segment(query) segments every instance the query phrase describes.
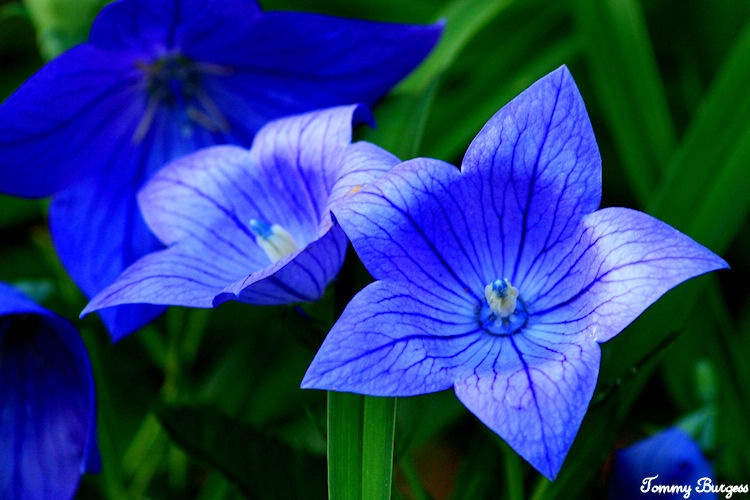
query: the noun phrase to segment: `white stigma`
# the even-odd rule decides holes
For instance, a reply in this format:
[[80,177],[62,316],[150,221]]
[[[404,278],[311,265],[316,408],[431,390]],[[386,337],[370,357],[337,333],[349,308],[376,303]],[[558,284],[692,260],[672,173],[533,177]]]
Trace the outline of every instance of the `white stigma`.
[[277,224],[270,225],[263,221],[256,219],[251,219],[249,223],[250,228],[256,238],[256,242],[265,252],[273,263],[294,252],[299,248],[292,235],[281,226]]
[[516,310],[516,306],[518,294],[518,290],[510,283],[508,279],[496,279],[485,287],[485,297],[488,304],[493,313],[500,319],[508,319]]

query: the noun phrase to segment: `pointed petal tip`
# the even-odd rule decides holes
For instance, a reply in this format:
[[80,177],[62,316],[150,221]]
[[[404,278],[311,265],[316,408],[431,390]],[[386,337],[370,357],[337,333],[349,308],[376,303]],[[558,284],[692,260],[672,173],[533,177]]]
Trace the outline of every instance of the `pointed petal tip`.
[[87,316],[93,313],[112,307],[115,307],[120,303],[115,300],[108,299],[105,293],[106,289],[91,298],[84,308],[80,311],[78,318],[82,320]]
[[316,385],[315,377],[311,374],[309,368],[303,377],[302,381],[300,383],[300,389],[308,389],[327,390],[324,388]]
[[431,45],[431,49],[438,43],[444,32],[448,22],[446,18],[441,18],[431,24],[421,26],[421,28],[428,34]]
[[601,350],[596,342],[547,344],[543,349],[533,340],[534,332],[529,330],[527,340],[523,335],[508,341],[489,365],[474,371],[467,377],[457,379],[454,385],[455,395],[477,418],[506,442],[511,448],[548,479],[555,480],[577,435],[593,394],[597,381]]

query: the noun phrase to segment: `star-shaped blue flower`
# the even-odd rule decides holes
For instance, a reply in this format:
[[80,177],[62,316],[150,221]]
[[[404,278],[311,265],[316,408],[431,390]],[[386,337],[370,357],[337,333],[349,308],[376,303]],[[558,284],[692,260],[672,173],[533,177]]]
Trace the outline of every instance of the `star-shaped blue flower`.
[[661,496],[659,487],[680,487],[671,494],[661,498],[676,499],[685,498],[686,487],[690,487],[692,492],[697,493],[701,488],[700,498],[717,499],[719,495],[710,491],[702,477],[711,482],[715,479],[712,466],[702,453],[698,444],[679,428],[672,427],[617,451],[614,458],[612,472],[608,482],[608,499],[613,500],[626,500],[653,495]]
[[[256,131],[271,119],[330,106],[374,102],[417,65],[433,47],[441,31],[440,25],[426,27],[369,22],[306,13],[262,12],[254,0],[120,0],[104,8],[93,25],[89,42],[70,50],[45,66],[0,107],[0,192],[29,197],[54,195],[49,212],[52,236],[62,262],[81,289],[90,297],[115,279],[126,266],[159,247],[136,209],[135,192],[161,165],[204,146],[228,143],[249,146]],[[116,338],[150,321],[162,308],[114,308],[103,319]]]
[[29,499],[72,498],[82,473],[99,471],[100,462],[96,439],[96,416],[94,383],[88,355],[79,334],[69,322],[36,304],[9,286],[0,283],[0,430],[0,499]]
[[461,170],[435,159],[417,159],[402,163],[333,212],[375,281],[354,297],[328,335],[303,380],[302,387],[385,396],[409,396],[452,388],[467,408],[548,478],[555,478],[574,439],[597,383],[601,343],[612,338],[666,291],[689,277],[727,266],[723,260],[674,229],[646,214],[623,208],[598,209],[601,193],[601,165],[597,146],[581,97],[567,69],[563,67],[541,79],[493,116],[469,146]]
[[363,107],[348,106],[327,109],[280,119],[269,123],[258,132],[250,150],[234,146],[214,146],[176,160],[156,174],[139,193],[140,207],[147,223],[154,233],[168,248],[146,255],[131,266],[110,286],[94,297],[82,314],[113,305],[140,303],[202,307],[212,307],[229,299],[264,305],[318,300],[342,265],[348,240],[331,216],[331,208],[349,198],[360,186],[373,180],[398,162],[395,157],[368,143],[351,144],[352,122],[370,116]]

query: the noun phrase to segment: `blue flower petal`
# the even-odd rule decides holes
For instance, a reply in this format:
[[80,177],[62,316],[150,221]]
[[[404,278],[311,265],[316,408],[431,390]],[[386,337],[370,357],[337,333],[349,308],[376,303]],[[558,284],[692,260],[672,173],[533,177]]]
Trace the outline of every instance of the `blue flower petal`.
[[465,308],[463,315],[452,302],[434,300],[430,293],[416,282],[381,280],[369,285],[356,295],[327,336],[307,371],[301,387],[341,391],[348,391],[379,396],[408,396],[448,389],[458,374],[470,372],[472,366],[479,365],[492,345],[492,339],[481,335],[471,308]]
[[[322,345],[303,382],[303,387],[383,395],[412,395],[446,388],[452,378],[458,399],[543,474],[554,480],[576,435],[596,385],[600,356],[599,343],[611,338],[668,289],[698,274],[727,266],[722,259],[665,224],[637,211],[615,208],[597,211],[601,194],[600,158],[584,105],[568,71],[563,67],[538,81],[499,112],[485,126],[469,148],[461,172],[438,160],[420,159],[404,162],[370,185],[351,190],[332,210],[366,267],[377,281],[355,296]],[[390,161],[373,155],[370,165]]]
[[604,342],[616,335],[662,295],[683,281],[707,272],[728,267],[725,261],[688,237],[666,224],[644,213],[624,208],[605,208],[585,217],[583,227],[576,240],[576,245],[557,268],[551,269],[538,296],[533,299],[532,316],[541,324],[563,324],[569,334],[582,332],[599,342]]
[[[56,228],[52,236],[66,268],[88,297],[99,291],[136,258],[153,249],[153,238],[139,240],[145,229],[133,209],[135,192],[160,167],[180,156],[210,145],[233,143],[247,148],[257,130],[271,119],[327,106],[361,102],[372,103],[421,61],[436,42],[443,26],[420,27],[349,20],[311,14],[281,13],[264,14],[252,0],[180,0],[161,2],[122,0],[104,7],[93,26],[89,42],[69,51],[44,67],[0,107],[0,187],[5,193],[34,197],[55,195],[50,214]],[[120,337],[148,321],[159,311],[131,308],[103,317],[113,337]],[[98,212],[116,215],[106,224]],[[93,213],[95,224],[86,224]]]
[[90,159],[105,155],[105,162],[112,155],[106,153],[114,144],[121,148],[120,154],[129,150],[132,133],[143,112],[146,100],[137,96],[137,84],[140,74],[129,55],[107,53],[89,45],[82,45],[71,50],[49,63],[6,100],[0,107],[0,178],[1,191],[12,195],[33,197],[47,196],[68,186],[96,168]]
[[[232,299],[258,304],[280,304],[295,301],[312,301],[321,296],[328,281],[337,274],[342,264],[348,239],[334,221],[322,223],[319,236],[303,249],[227,287],[214,301],[214,305]],[[373,144],[362,142],[349,145],[333,155],[341,159],[329,163],[338,163],[338,170],[336,174],[326,172],[327,184],[335,177],[324,213],[345,203],[364,186],[372,182],[400,162],[396,157]]]
[[[272,122],[260,130],[250,151],[234,146],[214,146],[177,160],[160,171],[140,192],[139,199],[146,223],[169,249],[146,256],[127,269],[118,280],[95,297],[85,310],[84,314],[100,308],[129,303],[167,304],[197,307],[210,307],[230,298],[260,304],[273,304],[316,300],[341,267],[348,240],[330,217],[331,193],[335,190],[344,196],[348,183],[371,178],[383,169],[361,163],[358,149],[345,154],[351,140],[352,122],[361,118],[366,111],[358,106],[347,106],[317,111]],[[298,248],[274,262],[259,243],[251,224],[253,220],[269,225],[278,225],[291,234]],[[358,161],[340,163],[347,155]]]
[[[90,42],[108,50],[140,52],[151,55],[155,51],[177,48],[203,47],[210,59],[216,57],[215,50],[221,48],[226,42],[245,35],[254,18],[260,14],[260,8],[254,0],[179,0],[155,2],[151,0],[128,0],[115,2],[102,11],[93,24],[90,37]],[[215,33],[222,33],[218,38]]]
[[373,22],[306,13],[288,12],[264,12],[247,31],[247,37],[234,39],[201,54],[191,49],[191,55],[223,63],[221,54],[232,54],[233,77],[222,87],[226,92],[245,96],[254,114],[259,114],[267,121],[283,115],[295,114],[315,107],[322,108],[349,102],[360,102],[371,105],[423,60],[438,40],[443,25],[421,26]]
[[95,394],[90,362],[83,343],[71,324],[35,304],[5,285],[0,285],[0,407],[0,419],[3,431],[0,435],[0,497],[37,499],[56,498],[71,498],[75,492],[81,473],[99,471],[100,461],[96,443]]
[[319,299],[323,294],[327,285],[338,273],[344,260],[348,239],[338,226],[329,225],[322,228],[322,234],[302,249],[268,266],[261,269],[226,287],[214,300],[214,306],[229,299],[261,305],[272,305],[299,302],[311,302]]
[[266,213],[263,208],[248,193],[258,192],[262,199],[269,187],[257,164],[250,162],[250,156],[247,150],[234,146],[213,146],[184,157],[171,163],[150,180],[139,193],[139,204],[149,227],[164,245],[172,245],[185,241],[198,242],[207,247],[214,244],[231,246],[238,255],[246,254],[244,248],[254,238],[247,225],[251,217],[275,218],[275,212]]
[[329,108],[274,121],[259,131],[251,149],[250,160],[259,166],[263,176],[270,184],[266,190],[253,189],[253,196],[265,198],[264,203],[271,207],[277,207],[279,213],[266,221],[280,223],[294,235],[303,235],[303,241],[311,241],[319,235],[318,224],[328,217],[327,207],[335,184],[340,177],[358,166],[353,164],[342,166],[341,159],[352,138],[352,125],[372,120],[366,107],[357,105]]
[[367,142],[357,142],[346,147],[342,152],[340,173],[331,190],[329,210],[333,210],[335,206],[347,203],[351,197],[367,185],[372,183],[399,163],[399,159],[390,153],[375,145]]
[[[134,196],[122,195],[133,187],[113,171],[108,171],[99,176],[80,180],[77,184],[53,197],[49,212],[50,228],[57,253],[71,276],[87,295],[92,295],[116,278],[124,267],[131,263],[142,254],[162,247],[148,230],[137,208]],[[164,309],[152,307],[131,306],[118,310],[105,311],[101,316],[114,340],[118,339],[159,315]],[[86,212],[85,219],[79,215]]]
[[492,272],[483,266],[482,249],[472,236],[482,237],[472,221],[474,214],[466,212],[476,203],[468,198],[461,182],[461,173],[453,166],[437,160],[417,159],[400,164],[373,184],[364,188],[340,208],[334,208],[334,214],[351,240],[356,251],[372,276],[377,279],[396,279],[418,283],[430,294],[436,297],[451,297],[473,308],[483,300],[484,288]]
[[595,138],[581,97],[567,68],[563,66],[538,81],[505,106],[488,121],[471,144],[463,161],[462,170],[467,180],[472,183],[482,208],[481,221],[499,276],[507,278],[521,290],[527,290],[537,274],[554,264],[548,255],[549,249],[574,234],[582,217],[598,208],[601,196],[601,162]]
[[536,342],[532,328],[517,335],[512,335],[494,343],[481,364],[473,369],[469,375],[455,380],[455,393],[462,403],[486,425],[500,436],[519,454],[550,480],[555,478],[575,437],[594,391],[599,368],[600,348],[595,342],[579,342],[560,335],[556,342]]
[[[101,308],[127,304],[146,304],[175,305],[204,308],[213,307],[213,297],[223,289],[227,281],[226,256],[216,247],[208,246],[201,248],[207,251],[174,247],[146,255],[127,268],[113,284],[107,287],[93,298],[80,314],[83,316]],[[103,313],[109,312],[105,309]]]
[[[141,191],[139,197],[143,213],[152,231],[170,249],[146,255],[125,270],[117,280],[94,297],[82,314],[104,307],[123,304],[143,303],[211,308],[214,296],[229,284],[268,264],[268,258],[257,244],[249,226],[250,218],[287,223],[276,218],[284,215],[284,211],[271,203],[272,178],[262,175],[260,167],[251,160],[247,150],[234,146],[214,146],[177,160],[160,171]],[[249,193],[263,193],[256,198]]]

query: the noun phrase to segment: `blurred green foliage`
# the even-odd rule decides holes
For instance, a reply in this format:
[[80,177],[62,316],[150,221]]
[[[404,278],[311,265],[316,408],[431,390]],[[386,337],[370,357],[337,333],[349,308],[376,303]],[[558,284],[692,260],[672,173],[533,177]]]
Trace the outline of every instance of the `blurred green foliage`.
[[[421,23],[445,20],[445,35],[433,55],[374,110],[379,128],[360,132],[360,136],[404,156],[433,156],[458,164],[471,138],[497,109],[543,74],[567,63],[583,94],[601,149],[604,165],[604,204],[639,208],[674,225],[728,260],[733,270],[694,280],[672,291],[611,342],[605,344],[598,390],[558,480],[551,484],[536,473],[458,404],[450,392],[399,400],[396,425],[394,497],[399,498],[548,498],[601,497],[612,450],[663,426],[678,423],[695,435],[716,467],[716,482],[739,484],[750,482],[750,369],[745,357],[750,355],[750,240],[747,221],[750,201],[750,3],[743,0],[557,0],[347,0],[265,0],[265,9],[304,10],[386,21]],[[323,496],[326,397],[323,392],[298,390],[302,374],[335,317],[337,292],[312,305],[262,308],[230,303],[210,311],[173,310],[145,329],[113,346],[96,317],[76,320],[85,301],[57,262],[45,222],[45,202],[0,197],[0,280],[23,284],[48,306],[77,323],[92,354],[97,383],[100,445],[104,462],[103,473],[83,478],[79,498],[234,498],[245,493],[256,498],[280,498],[301,490],[311,498]],[[0,94],[7,95],[48,58],[83,38],[101,2],[30,1],[0,3]],[[348,263],[358,287],[369,279],[360,265]]]

